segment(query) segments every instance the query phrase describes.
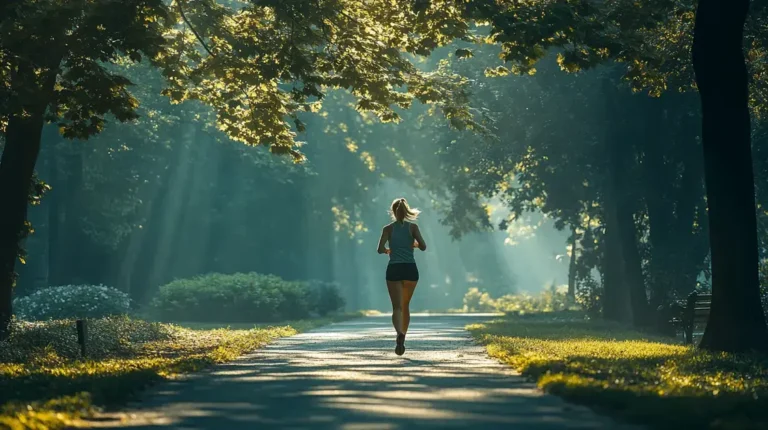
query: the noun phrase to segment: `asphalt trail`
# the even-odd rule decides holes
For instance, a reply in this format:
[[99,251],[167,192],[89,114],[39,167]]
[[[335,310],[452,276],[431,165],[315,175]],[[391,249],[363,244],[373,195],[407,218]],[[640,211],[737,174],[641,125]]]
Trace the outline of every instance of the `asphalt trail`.
[[464,328],[467,324],[490,319],[482,315],[414,315],[406,343],[407,351],[401,358],[394,354],[394,333],[388,316],[368,317],[331,325],[278,341],[238,360],[180,380],[162,384],[145,393],[142,400],[120,414],[105,415],[88,426],[130,429],[313,429],[374,430],[395,429],[456,428],[540,430],[559,429],[629,429],[585,408],[568,404],[556,397],[544,394],[504,365],[488,358],[483,347],[474,344]]

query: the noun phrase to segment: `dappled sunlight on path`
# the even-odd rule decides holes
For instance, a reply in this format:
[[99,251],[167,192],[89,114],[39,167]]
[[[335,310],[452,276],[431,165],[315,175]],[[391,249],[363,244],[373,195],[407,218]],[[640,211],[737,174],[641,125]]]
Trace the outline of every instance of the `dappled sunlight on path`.
[[135,429],[173,428],[186,429],[255,429],[274,428],[297,429],[373,429],[452,428],[476,425],[480,428],[549,429],[606,429],[624,428],[584,408],[567,404],[555,397],[543,394],[508,368],[488,358],[483,348],[472,343],[463,327],[467,324],[489,319],[482,315],[414,315],[406,343],[407,351],[401,358],[394,354],[394,333],[388,316],[371,317],[335,324],[279,341],[237,361],[217,367],[212,371],[164,384],[145,394],[144,400],[125,413],[107,415],[89,425]]

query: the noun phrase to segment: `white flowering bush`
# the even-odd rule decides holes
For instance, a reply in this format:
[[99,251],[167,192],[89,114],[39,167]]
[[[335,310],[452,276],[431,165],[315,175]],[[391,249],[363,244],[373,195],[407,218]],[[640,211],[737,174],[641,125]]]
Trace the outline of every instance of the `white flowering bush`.
[[54,320],[77,318],[99,318],[116,315],[124,315],[129,313],[131,301],[127,294],[114,288],[102,285],[65,285],[45,288],[37,291],[32,294],[14,299],[14,307],[17,318],[29,321]]

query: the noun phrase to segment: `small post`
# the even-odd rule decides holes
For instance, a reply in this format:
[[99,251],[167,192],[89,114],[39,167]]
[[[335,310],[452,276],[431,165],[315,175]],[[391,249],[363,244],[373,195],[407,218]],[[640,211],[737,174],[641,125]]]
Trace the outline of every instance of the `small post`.
[[80,346],[81,356],[84,357],[86,356],[86,349],[87,329],[86,320],[77,320],[76,323],[78,339],[78,343]]

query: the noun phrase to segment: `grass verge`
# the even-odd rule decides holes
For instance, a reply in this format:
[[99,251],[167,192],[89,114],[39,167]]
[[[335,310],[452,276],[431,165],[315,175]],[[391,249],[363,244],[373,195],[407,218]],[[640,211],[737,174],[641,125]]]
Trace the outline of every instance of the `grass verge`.
[[278,338],[288,336],[323,325],[357,316],[356,313],[325,318],[292,322],[277,326],[261,326],[244,329],[219,328],[209,324],[205,327],[189,328],[174,324],[168,324],[125,318],[108,318],[89,321],[88,358],[80,360],[73,321],[58,321],[39,323],[15,323],[10,341],[0,344],[0,428],[16,430],[27,429],[59,429],[73,424],[77,419],[90,416],[100,407],[118,405],[131,399],[141,390],[152,384],[179,374],[202,370],[215,364],[233,360]]
[[538,383],[541,389],[569,400],[633,422],[651,425],[655,429],[768,429],[768,359],[764,356],[705,352],[673,343],[664,338],[657,338],[608,323],[587,321],[578,318],[537,315],[525,317],[511,316],[467,327],[475,338],[486,346],[489,354],[509,364]]

